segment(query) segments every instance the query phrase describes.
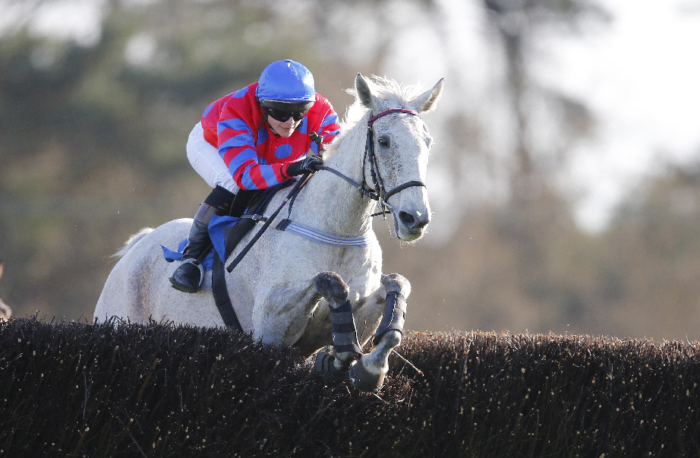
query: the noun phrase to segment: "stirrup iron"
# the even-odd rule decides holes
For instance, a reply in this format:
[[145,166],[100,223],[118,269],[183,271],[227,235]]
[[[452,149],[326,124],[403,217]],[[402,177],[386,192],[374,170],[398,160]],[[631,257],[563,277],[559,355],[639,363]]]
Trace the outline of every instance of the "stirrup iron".
[[[194,293],[200,290],[202,286],[204,280],[205,272],[201,262],[194,258],[188,258],[181,261],[180,264],[173,273],[169,280],[172,286],[176,289],[182,292],[190,293]],[[199,274],[199,280],[196,286],[192,289],[186,284],[176,280],[175,277],[179,269],[188,264],[192,264],[198,268]]]

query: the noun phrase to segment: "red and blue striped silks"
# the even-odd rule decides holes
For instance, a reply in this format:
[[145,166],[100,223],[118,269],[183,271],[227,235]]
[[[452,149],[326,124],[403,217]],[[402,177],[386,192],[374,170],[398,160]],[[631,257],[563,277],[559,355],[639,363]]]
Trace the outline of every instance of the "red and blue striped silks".
[[274,134],[264,120],[264,114],[254,95],[258,83],[253,83],[214,102],[207,107],[201,118],[205,140],[219,149],[220,154],[238,186],[245,190],[265,189],[276,185],[288,179],[284,174],[287,164],[295,161],[306,155],[309,150],[318,155],[317,144],[311,141],[308,134],[315,132],[322,137],[324,145],[330,143],[340,130],[339,119],[329,101],[317,92],[315,103],[303,119],[301,124],[289,138],[280,137]]

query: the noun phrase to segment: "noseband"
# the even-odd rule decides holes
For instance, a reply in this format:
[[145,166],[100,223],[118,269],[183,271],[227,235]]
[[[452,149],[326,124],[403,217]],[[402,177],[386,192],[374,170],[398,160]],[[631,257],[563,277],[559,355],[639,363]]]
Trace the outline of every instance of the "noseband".
[[[363,178],[360,184],[336,170],[326,166],[322,166],[321,169],[332,172],[346,181],[358,189],[362,195],[377,201],[380,208],[380,212],[374,215],[383,215],[394,208],[386,201],[392,196],[407,188],[419,186],[426,187],[426,185],[421,181],[414,180],[406,182],[388,191],[386,189],[384,185],[383,179],[380,173],[374,146],[374,133],[372,128],[375,121],[382,117],[396,113],[403,113],[417,116],[419,115],[416,111],[403,109],[392,109],[381,112],[373,117],[371,111],[367,125],[367,138],[363,161]],[[370,165],[370,171],[373,188],[369,187],[366,175],[366,168],[368,161]]]

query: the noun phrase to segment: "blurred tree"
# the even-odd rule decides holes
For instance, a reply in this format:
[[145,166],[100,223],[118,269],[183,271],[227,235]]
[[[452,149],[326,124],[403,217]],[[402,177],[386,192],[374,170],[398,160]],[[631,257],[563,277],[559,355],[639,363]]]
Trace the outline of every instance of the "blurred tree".
[[0,196],[2,255],[9,266],[4,296],[15,305],[19,316],[38,310],[50,316],[89,316],[111,265],[104,259],[142,225],[157,225],[177,217],[191,217],[206,192],[206,185],[191,169],[183,151],[187,136],[206,106],[216,98],[256,80],[262,70],[270,61],[287,57],[299,59],[299,49],[307,49],[302,37],[290,24],[276,24],[271,5],[252,2],[213,1],[202,3],[179,1],[139,3],[111,1],[104,13],[101,37],[96,45],[82,46],[72,41],[38,37],[27,32],[33,15],[49,0],[33,2],[15,26],[0,36]]
[[657,176],[652,176],[630,195],[629,199],[620,209],[610,229],[606,234],[606,244],[609,248],[609,265],[614,267],[616,294],[603,304],[621,329],[643,335],[659,335],[698,339],[700,326],[700,193],[700,163],[684,167],[668,165],[665,172]]
[[[591,114],[583,103],[540,87],[530,74],[527,63],[534,60],[531,55],[537,51],[533,43],[540,29],[556,24],[564,24],[574,30],[578,30],[580,21],[589,20],[593,16],[598,20],[608,20],[608,15],[596,2],[588,0],[483,0],[489,21],[498,36],[505,55],[506,77],[504,89],[510,96],[510,110],[513,116],[514,164],[511,180],[511,191],[512,201],[517,204],[533,199],[547,182],[543,174],[556,168],[558,156],[551,158],[532,150],[538,146],[534,140],[536,136],[532,129],[539,125],[529,122],[535,111],[536,99],[543,99],[553,106],[548,109],[554,112],[551,120],[573,140],[589,134],[592,123]],[[551,154],[563,151],[547,151]]]
[[[580,22],[593,17],[597,20],[607,20],[607,14],[594,2],[587,0],[483,0],[489,22],[496,33],[505,58],[505,84],[503,89],[509,96],[512,145],[509,186],[510,195],[501,217],[497,219],[497,229],[511,242],[516,253],[518,279],[522,294],[535,303],[555,305],[542,312],[557,315],[583,315],[586,303],[577,292],[567,291],[558,276],[551,276],[553,267],[561,258],[550,251],[557,240],[575,231],[571,203],[556,185],[557,174],[568,157],[567,153],[576,141],[591,134],[594,119],[584,103],[540,86],[532,75],[528,63],[535,61],[536,41],[543,29],[561,24],[578,31]],[[542,133],[544,124],[553,126],[549,135]]]
[[385,251],[387,264],[398,265],[408,278],[430,278],[430,287],[415,288],[410,298],[406,324],[415,329],[471,329],[477,324],[479,329],[582,334],[596,333],[639,338],[700,339],[700,204],[700,165],[686,167],[669,166],[665,172],[644,180],[619,209],[610,228],[602,234],[584,234],[573,225],[561,225],[542,234],[541,254],[545,262],[530,267],[538,273],[529,277],[523,273],[520,242],[504,230],[493,230],[502,227],[502,210],[494,207],[484,209],[467,219],[449,245],[437,248],[418,245],[410,249],[416,256],[405,256],[403,252]]
[[[303,1],[290,6],[278,0],[135,1],[113,0],[105,3],[99,40],[89,44],[38,36],[30,31],[33,15],[52,0],[4,0],[17,19],[0,33],[0,254],[6,266],[0,294],[22,317],[39,309],[41,317],[89,317],[113,262],[106,258],[140,227],[192,215],[208,189],[185,159],[184,146],[190,129],[210,101],[255,80],[268,62],[288,57],[305,63],[316,77],[318,91],[329,97],[340,113],[352,99],[342,91],[351,86],[356,73],[393,75],[390,62],[399,51],[411,48],[409,39],[433,40],[433,53],[444,53],[448,78],[447,96],[429,123],[438,140],[433,165],[442,165],[447,197],[430,192],[436,204],[445,199],[454,218],[455,234],[447,245],[425,244],[403,250],[383,227],[378,227],[385,254],[385,270],[401,272],[414,282],[407,324],[411,329],[487,329],[541,332],[579,332],[682,337],[697,328],[699,238],[697,233],[698,172],[677,170],[652,180],[623,209],[610,230],[600,235],[583,234],[572,221],[570,197],[556,186],[557,173],[575,142],[591,133],[595,123],[585,105],[539,85],[530,66],[538,54],[537,41],[549,27],[565,25],[575,30],[586,17],[606,18],[599,8],[587,0],[474,0],[471,6],[483,14],[494,66],[502,64],[503,78],[497,92],[508,94],[506,106],[472,112],[461,98],[459,76],[470,70],[449,52],[461,45],[445,29],[455,4],[425,0]],[[492,133],[484,120],[503,116],[513,122]],[[503,200],[483,189],[490,187],[502,191]],[[489,136],[499,136],[498,144],[489,143]]]

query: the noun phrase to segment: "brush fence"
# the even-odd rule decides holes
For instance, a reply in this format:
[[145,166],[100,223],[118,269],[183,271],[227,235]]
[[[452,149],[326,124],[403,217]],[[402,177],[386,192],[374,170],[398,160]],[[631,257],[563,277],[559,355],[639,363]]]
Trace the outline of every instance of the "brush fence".
[[224,330],[152,325],[122,325],[42,322],[34,319],[14,319],[0,323],[0,456],[170,457],[346,456],[383,457],[551,457],[698,456],[700,434],[698,384],[700,377],[699,342],[653,342],[581,336],[519,335],[474,332],[456,333],[407,333],[399,352],[410,364],[394,355],[388,381],[378,394],[357,393],[344,378],[333,379],[313,374],[311,363],[300,361],[293,349],[263,345],[247,335]]

